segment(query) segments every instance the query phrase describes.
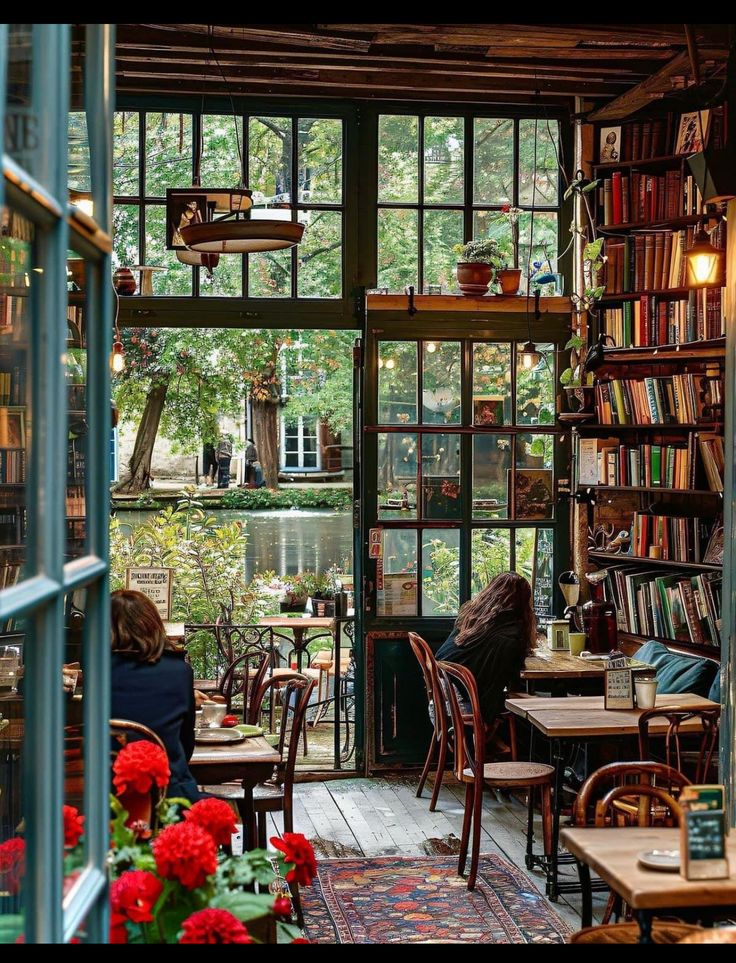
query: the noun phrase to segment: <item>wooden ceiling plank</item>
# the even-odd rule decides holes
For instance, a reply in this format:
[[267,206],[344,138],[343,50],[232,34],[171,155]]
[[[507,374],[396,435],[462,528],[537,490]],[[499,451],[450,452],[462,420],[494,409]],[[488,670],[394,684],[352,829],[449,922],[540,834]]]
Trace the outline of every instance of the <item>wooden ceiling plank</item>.
[[[328,48],[367,52],[370,48],[371,42],[360,37],[351,37],[332,34],[328,35],[316,30],[308,29],[310,25],[290,25],[284,24],[271,27],[246,25],[214,25],[212,40],[216,46],[222,38],[243,42],[249,39],[257,39],[261,41],[300,46],[315,43]],[[181,36],[194,35],[204,36],[208,41],[210,37],[209,24],[184,24],[178,25],[156,24],[140,24],[141,27],[169,33],[175,33]]]

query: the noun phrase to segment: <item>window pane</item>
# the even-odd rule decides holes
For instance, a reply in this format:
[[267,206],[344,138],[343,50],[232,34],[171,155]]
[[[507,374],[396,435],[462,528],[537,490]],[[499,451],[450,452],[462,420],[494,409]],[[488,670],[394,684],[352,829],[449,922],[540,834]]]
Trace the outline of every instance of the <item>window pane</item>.
[[418,286],[418,216],[416,210],[406,210],[380,209],[378,213],[378,287],[387,289],[390,293],[403,292],[407,285]]
[[128,112],[116,112],[114,116],[113,137],[113,188],[115,196],[138,196],[139,188],[139,160],[140,156],[139,131],[139,114],[136,110]]
[[429,117],[425,119],[424,132],[424,202],[428,204],[437,203],[462,203],[464,199],[464,122],[463,118],[443,117]]
[[492,238],[498,241],[499,247],[499,252],[506,260],[508,267],[514,267],[516,258],[514,252],[513,245],[512,230],[507,220],[496,211],[480,211],[476,210],[473,214],[473,237],[477,239]]
[[554,529],[540,528],[531,528],[515,530],[516,547],[516,571],[527,579],[532,587],[534,608],[539,620],[548,620],[554,616],[553,603],[554,586],[553,581],[554,567],[553,563],[554,537]]
[[554,512],[553,460],[554,452],[554,437],[549,435],[521,434],[517,436],[516,451],[515,494],[515,519],[535,520],[552,519]]
[[476,118],[474,122],[474,203],[481,204],[499,205],[512,202],[514,193],[513,119],[498,119]]
[[342,203],[343,127],[342,121],[337,119],[312,119],[300,118],[298,122],[299,132],[299,199],[301,203],[336,204]]
[[463,243],[463,211],[428,210],[424,212],[423,269],[423,280],[425,292],[428,285],[440,285],[443,294],[457,292],[457,284],[455,269],[458,258],[453,249],[454,244]]
[[165,270],[153,273],[153,285],[154,295],[163,296],[192,296],[192,269],[178,261],[175,252],[166,250],[166,207],[158,206],[148,206],[145,210],[145,227],[146,251],[151,252],[156,264]]
[[278,196],[286,203],[291,202],[292,120],[288,118],[263,116],[249,118],[249,168],[248,185],[252,190],[262,193],[269,202],[273,203]]
[[342,212],[320,210],[322,211],[300,211],[299,220],[306,224],[303,240],[298,249],[298,267],[297,274],[298,296],[302,298],[338,298],[342,296]]
[[422,616],[453,616],[458,614],[459,604],[460,532],[456,530],[435,530],[427,529],[422,532]]
[[[248,255],[248,270],[249,296],[259,298],[290,298],[292,293],[292,250],[285,250]],[[251,217],[263,217],[267,218],[282,217],[288,221],[292,218],[287,210],[254,210]]]
[[553,344],[540,344],[536,347],[541,356],[539,363],[530,371],[524,367],[521,355],[521,344],[517,348],[517,425],[553,425],[555,416],[555,361]]
[[473,422],[476,426],[489,427],[505,426],[512,424],[511,397],[511,343],[479,343],[474,345],[473,362]]
[[214,269],[210,276],[204,268],[199,268],[200,286],[200,294],[204,297],[226,297],[241,298],[243,281],[243,257],[236,255],[227,255],[220,258],[219,263]]
[[90,153],[86,113],[81,111],[73,111],[69,113],[68,134],[68,185],[71,190],[87,192],[91,190]]
[[[82,281],[75,284],[81,288],[81,292],[71,291],[68,295],[66,330],[66,347],[64,357],[66,401],[67,409],[67,457],[65,513],[66,517],[66,562],[86,554],[87,536],[87,438],[88,434],[87,389],[86,293],[88,289],[88,269],[84,261],[74,260],[74,275]],[[70,258],[76,258],[75,252],[70,252]]]
[[401,342],[383,341],[379,343],[378,378],[378,424],[417,424],[417,344],[413,342]]
[[115,205],[113,209],[113,249],[112,262],[115,269],[121,266],[131,267],[140,264],[139,241],[139,208],[134,205]]
[[490,529],[474,529],[472,533],[472,549],[471,594],[474,596],[484,588],[499,574],[509,571],[510,565],[510,532],[506,529]]
[[378,133],[378,202],[416,202],[418,198],[418,117],[382,114],[379,118]]
[[460,447],[461,436],[456,434],[424,434],[421,441],[422,461],[421,465],[422,473],[422,517],[429,519],[459,519],[462,515],[460,476],[460,464],[461,460]]
[[[557,206],[559,199],[559,179],[557,153],[559,141],[559,122],[541,118],[536,121],[532,118],[519,121],[519,198],[521,204],[537,207],[550,207]],[[535,169],[535,139],[536,141],[536,174]]]
[[[519,265],[522,269],[522,285],[526,290],[526,279],[529,275],[531,261],[531,275],[540,272],[544,273],[557,271],[558,240],[558,214],[546,212],[546,213],[534,212],[534,244],[530,253],[531,213],[523,213],[519,219],[520,247],[520,258]],[[554,293],[554,283],[541,287],[542,296],[548,296]]]
[[202,151],[201,174],[203,186],[222,187],[233,187],[238,185],[242,176],[240,155],[238,148],[238,136],[242,150],[243,138],[242,133],[243,127],[241,118],[234,119],[232,115],[203,115],[201,119],[202,123]]
[[38,174],[38,166],[36,162],[43,145],[38,135],[39,119],[34,108],[34,66],[37,71],[39,64],[34,64],[34,53],[38,57],[39,50],[37,46],[34,51],[33,34],[34,24],[10,23],[7,27],[7,59],[4,69],[7,69],[7,111],[5,119],[4,148],[14,161],[33,174]]
[[460,342],[423,342],[423,378],[422,423],[427,424],[459,424],[461,420],[461,353]]
[[489,434],[474,435],[473,442],[473,519],[509,518],[509,480],[511,465],[511,436]]
[[382,571],[377,582],[377,614],[381,616],[402,615],[417,615],[417,530],[383,530],[383,548]]
[[385,433],[378,435],[377,483],[379,519],[412,519],[417,517],[418,451],[418,438],[417,434]]
[[167,188],[181,188],[191,186],[193,175],[193,147],[192,118],[190,114],[154,113],[146,113],[146,157],[145,161],[146,197],[165,197]]

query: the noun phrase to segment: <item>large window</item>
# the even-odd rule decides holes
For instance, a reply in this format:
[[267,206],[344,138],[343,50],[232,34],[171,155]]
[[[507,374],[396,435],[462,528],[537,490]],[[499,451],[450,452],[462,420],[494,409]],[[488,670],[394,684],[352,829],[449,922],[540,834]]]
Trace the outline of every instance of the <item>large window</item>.
[[[555,119],[415,114],[381,114],[378,119],[378,288],[400,293],[408,284],[425,293],[452,293],[456,292],[454,245],[475,238],[494,237],[510,267],[521,267],[523,276],[528,277],[530,263],[538,261],[548,270],[557,270],[560,198],[558,164],[559,124]],[[504,208],[511,207],[511,216],[504,216]]]
[[[115,115],[114,138],[115,266],[145,264],[158,268],[152,275],[154,295],[273,299],[339,299],[344,296],[345,126],[343,118],[274,113],[232,115],[123,110]],[[307,225],[302,244],[290,250],[245,256],[222,256],[212,278],[203,269],[184,266],[165,245],[166,189],[190,187],[194,176],[195,144],[202,138],[201,180],[204,187],[232,187],[242,180],[255,194],[251,217],[300,221]]]

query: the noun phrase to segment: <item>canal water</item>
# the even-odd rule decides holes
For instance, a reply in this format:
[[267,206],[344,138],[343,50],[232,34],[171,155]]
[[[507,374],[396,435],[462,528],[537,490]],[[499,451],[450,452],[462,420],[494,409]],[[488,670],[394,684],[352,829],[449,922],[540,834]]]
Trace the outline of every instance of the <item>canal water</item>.
[[[307,571],[323,573],[336,564],[344,571],[352,571],[352,514],[313,510],[294,510],[249,512],[234,510],[213,510],[211,514],[224,524],[237,520],[242,523],[248,535],[246,563],[246,576],[249,581],[259,572],[274,571],[282,576]],[[156,512],[146,511],[120,511],[116,516],[122,527],[132,530]]]

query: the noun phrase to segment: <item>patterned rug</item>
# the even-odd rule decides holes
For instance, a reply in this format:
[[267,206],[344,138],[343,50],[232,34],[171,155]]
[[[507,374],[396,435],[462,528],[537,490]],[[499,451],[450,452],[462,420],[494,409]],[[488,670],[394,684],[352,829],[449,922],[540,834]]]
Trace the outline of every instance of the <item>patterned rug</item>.
[[457,858],[413,857],[350,858],[319,861],[319,872],[313,886],[301,889],[308,938],[314,943],[564,943],[569,928],[523,873],[496,855],[484,855],[481,859],[476,890],[469,893],[465,881],[457,876]]

